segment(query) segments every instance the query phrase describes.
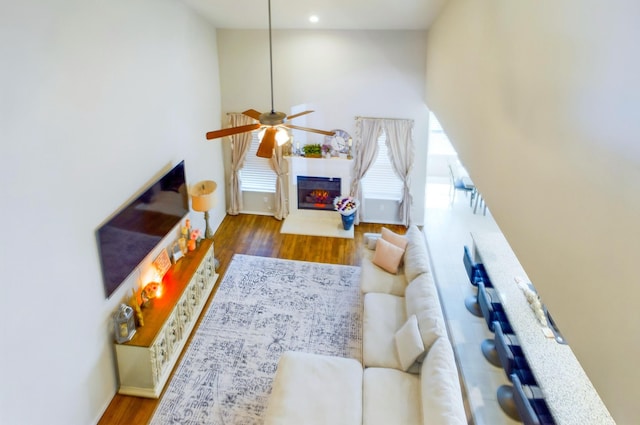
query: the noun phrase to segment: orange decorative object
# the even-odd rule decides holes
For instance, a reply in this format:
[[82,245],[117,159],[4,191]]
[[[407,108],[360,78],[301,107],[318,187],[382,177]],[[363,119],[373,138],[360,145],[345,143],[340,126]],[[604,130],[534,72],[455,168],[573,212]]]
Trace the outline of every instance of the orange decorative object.
[[157,282],[150,282],[143,288],[142,293],[142,298],[144,306],[148,305],[149,301],[155,298],[160,298],[162,295],[162,291],[163,291],[161,283]]
[[196,240],[192,239],[191,238],[188,242],[188,250],[190,251],[194,251],[196,247]]

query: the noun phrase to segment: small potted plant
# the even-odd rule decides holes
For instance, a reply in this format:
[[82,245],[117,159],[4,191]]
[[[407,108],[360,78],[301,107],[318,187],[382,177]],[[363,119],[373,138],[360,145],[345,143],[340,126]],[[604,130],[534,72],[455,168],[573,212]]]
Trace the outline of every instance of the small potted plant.
[[315,158],[319,158],[322,156],[322,152],[321,145],[319,144],[308,144],[303,146],[303,150],[305,158],[306,157]]

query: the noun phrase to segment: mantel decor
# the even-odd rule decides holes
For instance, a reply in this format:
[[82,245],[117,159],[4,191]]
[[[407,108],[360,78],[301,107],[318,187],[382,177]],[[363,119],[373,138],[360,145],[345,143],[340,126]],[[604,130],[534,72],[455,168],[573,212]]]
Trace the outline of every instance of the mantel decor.
[[304,154],[305,157],[310,158],[321,158],[322,156],[322,148],[320,144],[307,144],[302,147]]

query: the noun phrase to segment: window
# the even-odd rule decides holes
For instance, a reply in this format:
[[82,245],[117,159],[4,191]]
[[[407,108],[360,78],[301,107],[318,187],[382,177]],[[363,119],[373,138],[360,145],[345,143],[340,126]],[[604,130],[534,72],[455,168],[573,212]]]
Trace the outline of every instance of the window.
[[362,181],[363,194],[364,198],[376,199],[401,200],[403,193],[403,182],[397,175],[393,169],[388,153],[386,142],[386,134],[383,132],[378,141],[379,148],[377,158],[367,172]]
[[241,191],[270,192],[274,194],[277,175],[271,168],[269,163],[270,159],[258,157],[256,155],[259,143],[258,135],[258,131],[253,131],[251,146],[246,154],[244,166],[240,171],[241,187]]

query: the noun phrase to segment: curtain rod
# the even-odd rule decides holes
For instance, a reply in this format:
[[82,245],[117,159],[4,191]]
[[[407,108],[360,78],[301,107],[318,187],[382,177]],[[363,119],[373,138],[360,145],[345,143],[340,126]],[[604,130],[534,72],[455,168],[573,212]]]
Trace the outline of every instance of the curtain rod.
[[403,118],[390,118],[372,117],[368,117],[356,116],[355,119],[370,119],[377,120],[375,119],[384,120],[404,121],[413,121],[413,119]]

